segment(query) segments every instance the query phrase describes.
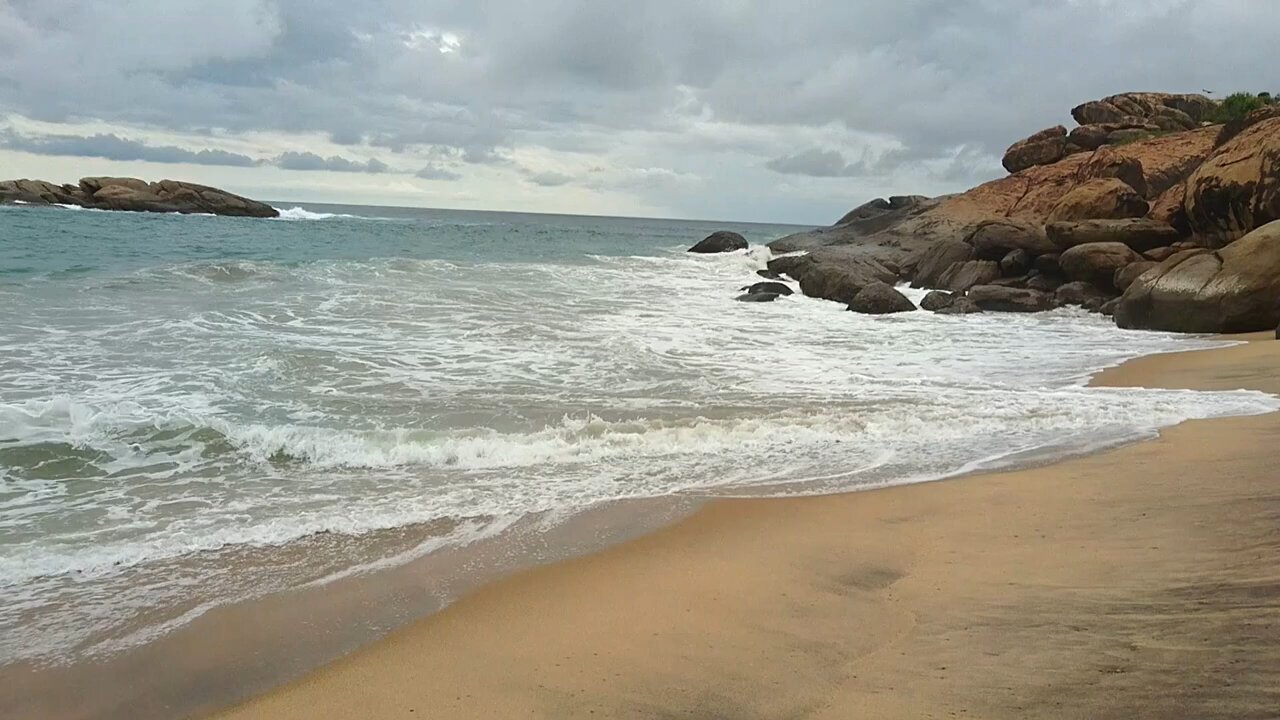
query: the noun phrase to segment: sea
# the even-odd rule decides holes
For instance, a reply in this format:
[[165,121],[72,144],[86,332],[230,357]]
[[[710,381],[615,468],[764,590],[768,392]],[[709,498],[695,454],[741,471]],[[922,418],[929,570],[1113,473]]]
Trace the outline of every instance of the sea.
[[[754,224],[278,203],[279,219],[139,214],[12,206],[0,208],[0,664],[64,665],[110,656],[166,636],[214,609],[305,586],[315,587],[496,537],[532,515],[547,528],[609,503],[640,499],[832,493],[946,478],[981,470],[1043,461],[1142,439],[1184,420],[1273,411],[1277,401],[1260,393],[1087,388],[1090,375],[1135,356],[1210,347],[1209,339],[1116,329],[1108,319],[1069,308],[1041,314],[865,316],[799,294],[766,304],[733,301],[771,257],[764,243],[803,228]],[[748,251],[703,257],[684,250],[716,229],[737,230],[753,243]]]

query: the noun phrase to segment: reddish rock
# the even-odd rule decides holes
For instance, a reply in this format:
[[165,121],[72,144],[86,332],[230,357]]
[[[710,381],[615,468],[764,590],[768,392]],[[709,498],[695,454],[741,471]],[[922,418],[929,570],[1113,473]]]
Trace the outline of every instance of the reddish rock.
[[1067,129],[1060,125],[1043,130],[1015,143],[1007,149],[1002,162],[1005,168],[1011,173],[1016,173],[1031,167],[1055,163],[1066,156],[1066,141]]
[[1147,212],[1150,206],[1130,185],[1114,177],[1090,179],[1077,186],[1063,196],[1048,215],[1049,222],[1094,219],[1114,219],[1143,217]]

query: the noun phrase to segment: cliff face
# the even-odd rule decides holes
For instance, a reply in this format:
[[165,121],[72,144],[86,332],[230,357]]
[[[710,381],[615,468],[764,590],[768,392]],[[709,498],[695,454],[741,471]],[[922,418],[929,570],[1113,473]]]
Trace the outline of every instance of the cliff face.
[[0,203],[19,202],[36,205],[72,205],[95,209],[129,211],[197,214],[202,213],[221,215],[266,218],[278,217],[279,213],[271,206],[215,188],[197,184],[168,180],[150,183],[134,178],[100,177],[85,177],[75,185],[67,184],[59,185],[43,181],[22,179],[0,182]]
[[[1267,107],[1227,127],[1205,123],[1217,104],[1201,95],[1126,93],[1078,105],[1071,113],[1081,125],[1068,132],[1063,126],[1042,131],[1012,145],[1004,161],[1012,174],[946,198],[905,197],[870,202],[852,211],[835,226],[783,238],[770,244],[775,252],[808,251],[804,259],[780,258],[771,267],[798,279],[805,293],[841,300],[890,274],[919,286],[965,293],[975,288],[988,309],[1041,310],[1069,303],[1119,315],[1124,326],[1205,332],[1272,329],[1280,320],[1280,286],[1245,268],[1272,266],[1272,248],[1280,239],[1273,227],[1255,236],[1254,232],[1280,218],[1280,111]],[[1193,265],[1208,274],[1195,293],[1177,295],[1177,310],[1169,310],[1170,294],[1159,289],[1173,286]],[[1187,265],[1187,257],[1234,245],[1232,253]]]

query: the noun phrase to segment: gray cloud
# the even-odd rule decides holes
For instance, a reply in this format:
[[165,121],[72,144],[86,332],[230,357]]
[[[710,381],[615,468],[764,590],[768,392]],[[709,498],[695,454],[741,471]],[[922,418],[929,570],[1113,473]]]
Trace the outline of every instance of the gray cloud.
[[206,165],[250,167],[256,164],[254,159],[242,154],[207,149],[193,151],[173,146],[152,146],[112,134],[98,134],[91,136],[57,135],[38,137],[29,137],[10,131],[0,132],[0,147],[41,155],[93,157],[119,161],[144,161],[158,163],[186,163]]
[[848,162],[840,152],[833,150],[824,150],[816,148],[768,160],[766,166],[771,170],[784,174],[804,175],[816,177],[846,177],[861,174],[864,169],[861,165]]
[[571,182],[574,178],[569,175],[552,171],[546,171],[542,172],[530,172],[526,173],[526,179],[534,184],[545,187],[556,187],[565,185]]
[[435,165],[427,165],[415,173],[415,177],[422,179],[433,180],[455,181],[461,179],[462,176],[458,173],[452,171]]
[[342,172],[384,173],[389,171],[389,166],[375,158],[363,162],[350,160],[339,156],[323,157],[315,153],[291,151],[283,153],[275,159],[272,164],[287,170],[319,171]]

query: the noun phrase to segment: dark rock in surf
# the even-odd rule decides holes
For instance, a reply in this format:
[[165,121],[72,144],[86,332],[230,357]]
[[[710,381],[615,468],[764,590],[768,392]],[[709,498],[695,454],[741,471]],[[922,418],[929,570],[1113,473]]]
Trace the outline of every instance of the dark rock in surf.
[[735,232],[722,230],[713,233],[689,249],[688,252],[706,254],[731,252],[748,248],[748,241],[740,234]]
[[788,286],[779,282],[760,282],[739,289],[747,294],[770,293],[786,296],[791,296],[795,292]]
[[752,303],[761,302],[773,302],[781,296],[776,293],[761,292],[759,293],[747,293],[737,296],[734,300],[741,302],[748,302]]
[[914,311],[916,308],[912,302],[901,293],[888,284],[880,282],[872,282],[858,292],[848,306],[848,310],[865,314],[888,314]]

